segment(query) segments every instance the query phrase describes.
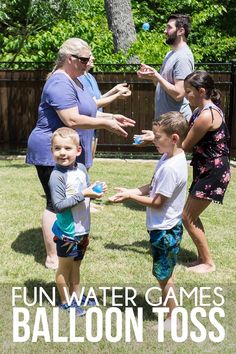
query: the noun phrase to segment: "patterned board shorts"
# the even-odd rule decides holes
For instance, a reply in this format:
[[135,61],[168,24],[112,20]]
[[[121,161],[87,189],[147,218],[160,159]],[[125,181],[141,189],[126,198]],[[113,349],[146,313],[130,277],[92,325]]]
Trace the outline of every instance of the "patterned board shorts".
[[182,237],[183,232],[182,219],[178,224],[171,229],[167,230],[156,230],[148,231],[150,236],[150,243],[152,252],[153,260],[153,274],[157,280],[166,280],[171,277],[175,266],[177,262],[177,255],[179,251],[179,248]]
[[74,257],[75,261],[83,259],[88,245],[89,243],[89,239],[88,235],[84,235],[82,236],[77,236],[75,242],[74,242],[62,240],[56,236],[55,235],[53,239],[56,244],[57,252],[58,257]]

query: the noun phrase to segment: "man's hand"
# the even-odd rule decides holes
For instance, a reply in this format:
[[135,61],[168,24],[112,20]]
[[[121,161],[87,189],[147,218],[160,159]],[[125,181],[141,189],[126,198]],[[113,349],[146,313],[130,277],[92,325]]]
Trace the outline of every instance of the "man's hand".
[[153,80],[153,81],[157,81],[158,75],[159,75],[157,71],[153,68],[152,67],[145,64],[141,64],[140,68],[137,72],[138,77],[142,79]]

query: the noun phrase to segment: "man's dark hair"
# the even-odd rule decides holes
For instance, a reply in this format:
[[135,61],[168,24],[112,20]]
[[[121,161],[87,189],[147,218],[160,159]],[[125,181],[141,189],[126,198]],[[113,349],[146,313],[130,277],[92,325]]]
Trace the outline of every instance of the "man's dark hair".
[[176,21],[175,24],[177,29],[181,29],[179,28],[183,27],[185,31],[185,37],[187,38],[191,30],[191,20],[190,16],[182,14],[173,14],[168,17],[167,22],[170,20],[174,20]]

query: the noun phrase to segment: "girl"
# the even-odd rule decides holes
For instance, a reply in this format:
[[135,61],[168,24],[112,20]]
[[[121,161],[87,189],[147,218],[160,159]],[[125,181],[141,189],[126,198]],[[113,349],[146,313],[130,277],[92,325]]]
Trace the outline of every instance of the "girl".
[[222,204],[225,191],[230,179],[229,151],[227,143],[229,136],[228,131],[222,111],[218,106],[220,102],[220,92],[215,89],[214,82],[211,76],[206,71],[195,71],[187,76],[184,81],[186,96],[189,101],[191,106],[195,109],[189,123],[190,129],[188,134],[182,145],[184,151],[192,151],[193,181],[189,190],[189,194],[184,208],[183,217],[184,226],[191,237],[198,250],[198,256],[197,261],[189,265],[190,270],[200,273],[205,273],[215,271],[215,266],[211,255],[208,246],[203,225],[199,217],[212,201],[217,202]]

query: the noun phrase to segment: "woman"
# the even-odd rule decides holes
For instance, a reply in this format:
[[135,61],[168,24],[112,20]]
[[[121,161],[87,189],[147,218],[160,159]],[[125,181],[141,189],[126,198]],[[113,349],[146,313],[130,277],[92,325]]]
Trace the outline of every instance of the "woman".
[[78,161],[84,163],[88,169],[92,164],[92,141],[94,129],[105,129],[118,135],[126,137],[127,133],[121,127],[134,126],[134,121],[125,117],[121,116],[115,118],[111,115],[105,118],[103,117],[95,119],[97,110],[95,102],[83,87],[74,81],[77,77],[84,74],[91,54],[90,48],[86,42],[77,38],[72,38],[65,41],[59,50],[56,64],[52,72],[49,76],[44,86],[38,112],[38,118],[36,126],[30,135],[28,141],[28,148],[26,162],[35,165],[37,170],[38,176],[46,194],[47,202],[46,209],[43,214],[42,225],[44,240],[46,248],[47,256],[45,264],[48,268],[57,268],[57,260],[56,251],[51,228],[55,220],[55,215],[52,206],[50,192],[48,186],[49,178],[54,166],[53,157],[51,151],[51,137],[53,132],[59,127],[66,126],[77,130],[80,138],[82,149],[82,153]]
[[215,266],[208,245],[203,225],[199,217],[212,201],[222,204],[225,192],[230,179],[230,171],[228,141],[229,136],[223,113],[218,106],[220,102],[220,93],[215,88],[213,79],[206,71],[197,71],[188,75],[184,81],[186,96],[193,108],[196,108],[190,120],[190,129],[188,134],[182,145],[184,151],[192,151],[193,181],[190,187],[189,194],[184,208],[183,217],[184,226],[198,249],[198,259],[190,265],[189,269],[198,273],[205,273],[215,271]]
[[[93,75],[88,72],[94,67],[94,58],[91,52],[90,58],[86,66],[86,70],[84,75],[79,76],[79,81],[88,92],[95,101],[98,109],[97,112],[97,117],[103,117],[107,115],[106,113],[102,113],[103,111],[102,107],[104,107],[119,98],[127,98],[132,94],[128,86],[127,88],[127,83],[118,84],[106,93],[102,94],[101,93],[96,80]],[[99,135],[97,130],[95,130],[94,133],[92,148],[92,155],[94,159],[96,151],[98,140],[98,135]],[[117,114],[112,116],[117,117]]]

